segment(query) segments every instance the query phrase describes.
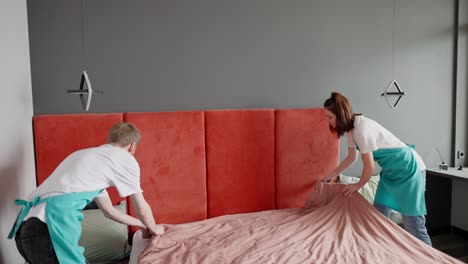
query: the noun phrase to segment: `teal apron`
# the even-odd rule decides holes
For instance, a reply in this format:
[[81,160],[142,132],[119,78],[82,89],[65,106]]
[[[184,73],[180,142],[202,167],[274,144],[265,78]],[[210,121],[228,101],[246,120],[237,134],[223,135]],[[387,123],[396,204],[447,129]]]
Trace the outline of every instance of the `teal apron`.
[[374,160],[381,166],[382,170],[380,176],[380,180],[376,191],[375,202],[393,209],[404,215],[411,216],[419,216],[426,215],[426,209],[424,193],[424,185],[421,172],[416,159],[410,147],[387,149],[379,149],[373,152]]
[[98,195],[103,191],[98,189],[98,191],[86,192],[70,193],[49,197],[42,199],[35,197],[32,201],[28,202],[23,200],[15,200],[15,205],[23,206],[20,211],[12,228],[8,237],[10,239],[15,236],[24,219],[32,207],[42,203],[46,203],[46,220],[52,243],[59,263],[64,264],[81,264],[85,263],[84,250],[78,243],[81,236],[81,222],[83,218],[82,209],[94,199]]

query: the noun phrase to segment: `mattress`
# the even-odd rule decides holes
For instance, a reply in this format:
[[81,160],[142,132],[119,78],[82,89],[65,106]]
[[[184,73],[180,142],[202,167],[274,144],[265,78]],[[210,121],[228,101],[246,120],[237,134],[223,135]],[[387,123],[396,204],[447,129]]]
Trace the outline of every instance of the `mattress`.
[[309,208],[302,208],[275,210],[243,214],[227,215],[191,223],[175,225],[167,225],[165,234],[153,237],[149,240],[136,239],[132,258],[138,255],[138,263],[144,264],[157,263],[322,263],[462,263],[457,260],[425,244],[382,215],[357,193],[347,197],[343,196],[343,184],[326,184],[320,183],[308,199]]

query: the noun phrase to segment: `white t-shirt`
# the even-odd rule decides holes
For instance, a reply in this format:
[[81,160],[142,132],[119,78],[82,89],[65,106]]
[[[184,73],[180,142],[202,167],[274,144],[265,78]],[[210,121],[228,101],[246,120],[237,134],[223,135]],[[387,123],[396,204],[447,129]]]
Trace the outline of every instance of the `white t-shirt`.
[[[112,186],[116,187],[120,197],[125,197],[137,193],[142,192],[140,185],[140,169],[135,157],[123,149],[109,144],[97,147],[84,149],[75,152],[68,156],[43,183],[39,186],[29,195],[28,200],[32,200],[36,196],[43,198],[67,193],[96,191]],[[25,220],[31,217],[37,217],[45,223],[45,203],[32,207]],[[107,190],[104,190],[98,197],[108,196]]]
[[[354,123],[354,129],[350,131],[345,133],[346,139],[347,137],[348,147],[352,148],[359,147],[359,151],[362,153],[366,153],[374,151],[378,149],[385,149],[400,148],[407,147],[407,145],[378,123],[371,119],[365,117],[361,115],[356,115]],[[425,170],[426,167],[422,159],[416,151],[413,148],[412,151],[421,170]]]

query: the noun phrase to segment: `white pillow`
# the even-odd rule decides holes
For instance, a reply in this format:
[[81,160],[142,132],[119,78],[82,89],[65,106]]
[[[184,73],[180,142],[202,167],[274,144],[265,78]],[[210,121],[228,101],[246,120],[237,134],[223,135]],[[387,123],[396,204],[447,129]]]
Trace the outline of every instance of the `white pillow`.
[[[378,184],[380,179],[380,175],[374,175],[376,176],[372,176],[366,184],[357,191],[369,202],[369,203],[373,205]],[[349,176],[341,174],[339,176],[339,183],[348,184],[356,183],[359,182],[360,178],[359,177]],[[402,215],[396,211],[392,210],[392,212],[390,216],[390,219],[394,222],[398,224],[402,224],[403,222]]]
[[[114,221],[105,217],[103,213],[100,209],[89,209],[83,211],[84,218],[82,222],[82,235],[79,244],[85,248],[84,255],[88,262],[95,263],[110,263],[124,258],[128,256],[131,248],[127,243],[128,237],[127,226]],[[114,207],[122,212],[126,213],[126,202],[123,201],[118,205]]]
[[[375,203],[374,202],[375,195],[380,178],[379,174],[378,175],[372,176],[366,184],[357,191],[371,204]],[[359,177],[349,176],[341,174],[339,176],[339,182],[345,184],[350,184],[359,182],[360,178]]]
[[128,264],[137,264],[138,260],[138,258],[145,248],[151,241],[151,239],[143,239],[141,230],[136,231],[136,232],[133,237],[132,244],[132,248],[129,261]]

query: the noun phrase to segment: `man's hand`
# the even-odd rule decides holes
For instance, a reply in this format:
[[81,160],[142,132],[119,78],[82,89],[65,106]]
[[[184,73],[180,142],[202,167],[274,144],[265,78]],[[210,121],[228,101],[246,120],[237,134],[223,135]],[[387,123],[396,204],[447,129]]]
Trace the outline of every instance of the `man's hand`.
[[140,229],[142,233],[142,237],[143,239],[147,239],[151,238],[152,235],[150,233],[146,228],[140,228]]
[[148,239],[151,238],[152,235],[160,235],[164,234],[165,230],[164,225],[160,224],[156,225],[152,232],[149,229],[145,228],[140,228],[140,229],[142,232],[142,236],[144,239]]
[[156,235],[160,235],[164,234],[165,230],[164,225],[160,224],[156,225],[156,228],[155,233]]
[[356,184],[351,184],[344,186],[343,191],[344,192],[346,197],[348,197],[352,194],[360,189],[361,187],[359,183],[354,183]]

